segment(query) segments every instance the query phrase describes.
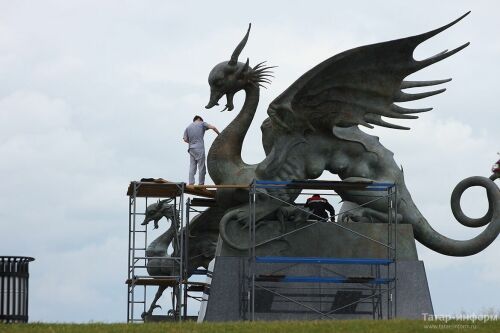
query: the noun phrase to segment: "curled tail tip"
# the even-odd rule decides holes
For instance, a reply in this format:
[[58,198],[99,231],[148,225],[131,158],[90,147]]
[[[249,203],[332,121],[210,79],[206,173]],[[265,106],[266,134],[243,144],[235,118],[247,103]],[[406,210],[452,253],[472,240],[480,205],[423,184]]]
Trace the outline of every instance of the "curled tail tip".
[[[450,201],[452,212],[457,221],[463,225],[468,227],[475,228],[485,226],[487,227],[478,235],[468,240],[456,240],[443,236],[432,228],[424,218],[413,226],[418,239],[422,244],[439,253],[451,256],[468,256],[476,254],[484,250],[496,239],[500,232],[500,190],[496,184],[490,179],[482,176],[472,176],[464,179],[458,183],[452,193]],[[489,206],[487,212],[483,217],[477,218],[471,218],[464,213],[460,204],[460,200],[463,193],[469,188],[476,186],[486,188]]]

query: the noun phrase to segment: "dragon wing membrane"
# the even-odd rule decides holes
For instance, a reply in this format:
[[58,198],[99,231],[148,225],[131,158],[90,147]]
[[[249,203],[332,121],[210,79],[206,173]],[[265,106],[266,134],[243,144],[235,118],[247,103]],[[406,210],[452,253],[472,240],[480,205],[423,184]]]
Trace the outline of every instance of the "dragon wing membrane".
[[405,127],[386,122],[382,118],[414,119],[419,118],[411,114],[432,110],[432,108],[418,109],[403,108],[394,103],[413,101],[444,92],[445,89],[413,94],[403,93],[403,89],[416,87],[431,86],[447,82],[452,79],[428,81],[404,81],[405,77],[458,52],[469,45],[469,42],[451,51],[444,51],[432,57],[419,61],[413,58],[414,51],[418,45],[455,24],[470,13],[470,11],[454,21],[440,28],[419,35],[391,41],[359,47],[338,54],[324,61],[304,74],[270,104],[268,113],[274,124],[286,129],[303,127],[304,122],[315,128],[327,125],[329,130],[334,126],[346,127],[360,124],[372,128],[372,124],[397,129],[410,129]]

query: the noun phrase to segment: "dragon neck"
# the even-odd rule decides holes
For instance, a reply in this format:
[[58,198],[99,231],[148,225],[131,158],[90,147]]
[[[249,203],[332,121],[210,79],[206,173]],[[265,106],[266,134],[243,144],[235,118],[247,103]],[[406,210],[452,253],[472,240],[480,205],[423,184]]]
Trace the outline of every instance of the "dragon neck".
[[168,247],[172,241],[174,237],[175,232],[174,228],[170,227],[169,229],[162,234],[149,244],[146,250],[146,257],[154,257],[167,256]]
[[243,176],[249,168],[253,169],[251,166],[244,163],[241,157],[241,153],[243,141],[255,114],[259,100],[259,87],[248,84],[245,88],[246,95],[244,104],[241,110],[231,123],[217,136],[210,149],[207,158],[207,164],[209,173],[215,184],[226,184],[246,182],[248,177]]

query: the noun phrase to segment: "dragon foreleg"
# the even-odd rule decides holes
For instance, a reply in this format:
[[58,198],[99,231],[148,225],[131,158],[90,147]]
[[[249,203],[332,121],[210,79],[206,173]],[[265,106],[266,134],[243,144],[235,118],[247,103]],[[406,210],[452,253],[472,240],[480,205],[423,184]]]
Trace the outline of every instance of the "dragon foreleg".
[[143,312],[141,315],[141,317],[144,321],[147,316],[151,316],[153,313],[154,309],[159,308],[161,309],[161,306],[156,304],[159,299],[162,295],[164,291],[165,291],[167,287],[165,286],[159,286],[154,298],[148,310],[149,311]]

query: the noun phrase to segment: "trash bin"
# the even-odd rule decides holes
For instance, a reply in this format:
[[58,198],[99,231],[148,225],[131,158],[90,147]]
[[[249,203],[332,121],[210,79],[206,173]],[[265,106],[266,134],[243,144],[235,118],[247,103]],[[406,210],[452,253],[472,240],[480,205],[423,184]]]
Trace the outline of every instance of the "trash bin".
[[35,258],[18,256],[0,256],[0,322],[9,323],[23,323],[28,322],[28,295],[29,263]]

